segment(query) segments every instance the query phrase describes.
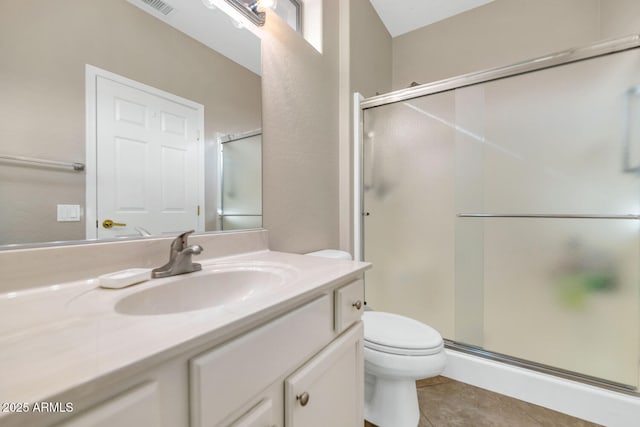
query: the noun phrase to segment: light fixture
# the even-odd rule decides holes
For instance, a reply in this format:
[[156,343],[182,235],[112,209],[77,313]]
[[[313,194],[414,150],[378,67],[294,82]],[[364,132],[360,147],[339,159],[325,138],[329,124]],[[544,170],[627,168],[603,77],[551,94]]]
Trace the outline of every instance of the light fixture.
[[210,9],[217,9],[225,13],[232,18],[233,21],[238,22],[241,27],[245,27],[251,31],[251,24],[258,26],[263,26],[266,18],[263,8],[269,4],[275,4],[275,0],[202,0],[203,5]]
[[266,19],[266,15],[263,10],[261,6],[262,0],[256,0],[249,3],[241,0],[223,0],[228,4],[235,10],[241,14],[250,21],[257,26],[263,26]]
[[249,7],[254,13],[265,12],[266,9],[274,9],[276,6],[276,0],[254,0],[249,6]]

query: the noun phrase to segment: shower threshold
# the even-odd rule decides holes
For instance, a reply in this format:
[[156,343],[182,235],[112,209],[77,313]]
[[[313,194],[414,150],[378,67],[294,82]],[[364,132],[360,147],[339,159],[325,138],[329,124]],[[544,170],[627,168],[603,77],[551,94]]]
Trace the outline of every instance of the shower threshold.
[[451,340],[445,339],[445,347],[449,349],[490,360],[499,362],[518,367],[523,368],[569,380],[602,388],[608,390],[622,393],[638,397],[640,397],[640,392],[637,387],[583,374],[554,367],[499,353],[492,352],[476,346],[456,342]]

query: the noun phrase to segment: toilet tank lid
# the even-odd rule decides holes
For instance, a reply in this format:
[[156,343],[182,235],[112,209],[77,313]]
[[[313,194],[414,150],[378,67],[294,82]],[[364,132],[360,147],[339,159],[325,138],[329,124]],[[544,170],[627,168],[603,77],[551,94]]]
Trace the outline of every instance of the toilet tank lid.
[[305,254],[308,255],[326,258],[339,259],[348,260],[352,260],[351,254],[345,251],[330,249],[321,250]]

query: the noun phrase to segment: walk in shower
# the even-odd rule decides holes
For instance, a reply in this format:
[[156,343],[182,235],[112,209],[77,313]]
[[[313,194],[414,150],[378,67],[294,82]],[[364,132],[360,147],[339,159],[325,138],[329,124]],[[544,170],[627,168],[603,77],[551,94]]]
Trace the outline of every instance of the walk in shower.
[[375,266],[366,276],[366,301],[372,308],[411,316],[438,329],[453,348],[499,359],[633,393],[638,391],[640,346],[640,38],[630,37],[494,70],[442,81],[371,98],[362,102],[362,198],[363,256]]

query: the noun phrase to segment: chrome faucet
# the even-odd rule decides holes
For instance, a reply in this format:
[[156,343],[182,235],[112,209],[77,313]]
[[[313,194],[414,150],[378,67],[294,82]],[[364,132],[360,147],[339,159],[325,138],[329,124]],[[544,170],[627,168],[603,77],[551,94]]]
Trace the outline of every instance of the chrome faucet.
[[204,249],[199,245],[195,245],[187,246],[188,235],[194,232],[194,230],[190,230],[179,235],[172,243],[170,249],[170,260],[164,265],[152,270],[152,278],[160,278],[193,272],[201,270],[201,264],[192,262],[192,255],[199,255]]

